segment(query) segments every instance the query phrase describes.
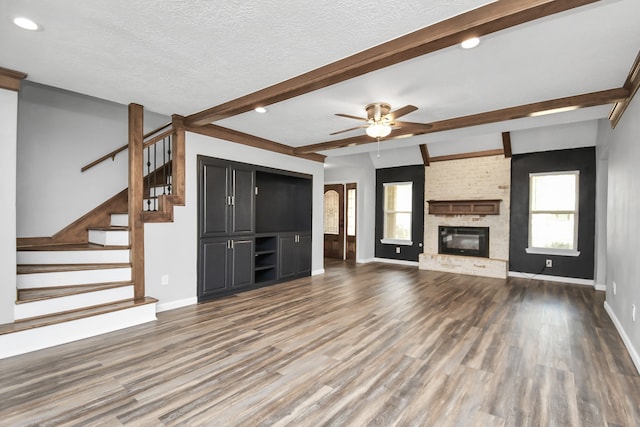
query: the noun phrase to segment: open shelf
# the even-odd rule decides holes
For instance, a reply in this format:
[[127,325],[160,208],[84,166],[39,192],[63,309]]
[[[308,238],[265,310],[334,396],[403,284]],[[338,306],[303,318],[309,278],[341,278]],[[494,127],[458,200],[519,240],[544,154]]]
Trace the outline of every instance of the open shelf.
[[255,277],[255,283],[262,283],[272,281],[277,279],[277,244],[278,240],[277,235],[268,235],[268,236],[255,237],[255,265],[254,269]]

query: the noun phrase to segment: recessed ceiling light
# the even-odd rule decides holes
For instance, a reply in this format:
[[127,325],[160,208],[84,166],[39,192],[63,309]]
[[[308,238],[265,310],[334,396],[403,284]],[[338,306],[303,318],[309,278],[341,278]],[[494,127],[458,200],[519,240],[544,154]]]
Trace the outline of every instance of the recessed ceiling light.
[[481,40],[477,37],[473,37],[464,41],[461,43],[461,47],[465,49],[470,49],[474,48],[479,45],[480,41]]
[[39,26],[33,21],[27,18],[22,17],[18,17],[13,20],[14,24],[26,30],[35,31],[39,29]]
[[268,110],[264,107],[256,107],[255,110],[256,112],[261,113],[266,113],[267,111]]

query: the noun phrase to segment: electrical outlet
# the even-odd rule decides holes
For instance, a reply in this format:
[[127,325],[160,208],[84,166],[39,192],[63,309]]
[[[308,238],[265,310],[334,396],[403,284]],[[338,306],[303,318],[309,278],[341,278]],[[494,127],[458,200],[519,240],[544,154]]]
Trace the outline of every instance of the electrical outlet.
[[396,247],[396,254],[400,254],[400,247]]
[[632,321],[635,322],[636,320],[636,305],[634,304],[632,304]]
[[553,265],[553,263],[551,259],[546,259],[546,261],[545,265],[547,268],[551,268]]
[[617,285],[615,281],[612,282],[613,294],[616,295],[617,293]]
[[168,285],[169,283],[169,276],[165,274],[161,276],[161,285]]

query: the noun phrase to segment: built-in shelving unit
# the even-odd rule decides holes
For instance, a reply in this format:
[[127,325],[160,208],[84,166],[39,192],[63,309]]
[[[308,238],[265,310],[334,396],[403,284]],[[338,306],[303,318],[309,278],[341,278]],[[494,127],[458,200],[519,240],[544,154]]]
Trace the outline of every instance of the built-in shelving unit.
[[311,275],[311,246],[313,182],[310,175],[203,156],[198,156],[199,177],[198,196],[199,201],[198,214],[198,300],[201,301],[301,277]]
[[278,239],[278,235],[272,235],[268,236],[255,237],[255,262],[254,266],[255,276],[255,284],[264,283],[277,280],[278,276],[277,271],[277,259]]
[[476,199],[478,200],[428,200],[429,208],[428,213],[435,215],[498,215],[499,213],[500,199],[488,199],[482,200]]

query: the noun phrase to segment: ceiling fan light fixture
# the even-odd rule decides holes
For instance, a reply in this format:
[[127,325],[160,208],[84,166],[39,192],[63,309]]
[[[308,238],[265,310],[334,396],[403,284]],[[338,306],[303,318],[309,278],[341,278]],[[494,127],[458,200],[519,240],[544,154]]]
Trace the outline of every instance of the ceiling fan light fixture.
[[474,48],[478,46],[481,40],[477,37],[473,37],[463,41],[460,46],[465,49],[470,49]]
[[387,136],[391,133],[391,127],[386,124],[378,122],[374,122],[373,124],[367,127],[365,131],[368,136],[375,138],[383,138]]

